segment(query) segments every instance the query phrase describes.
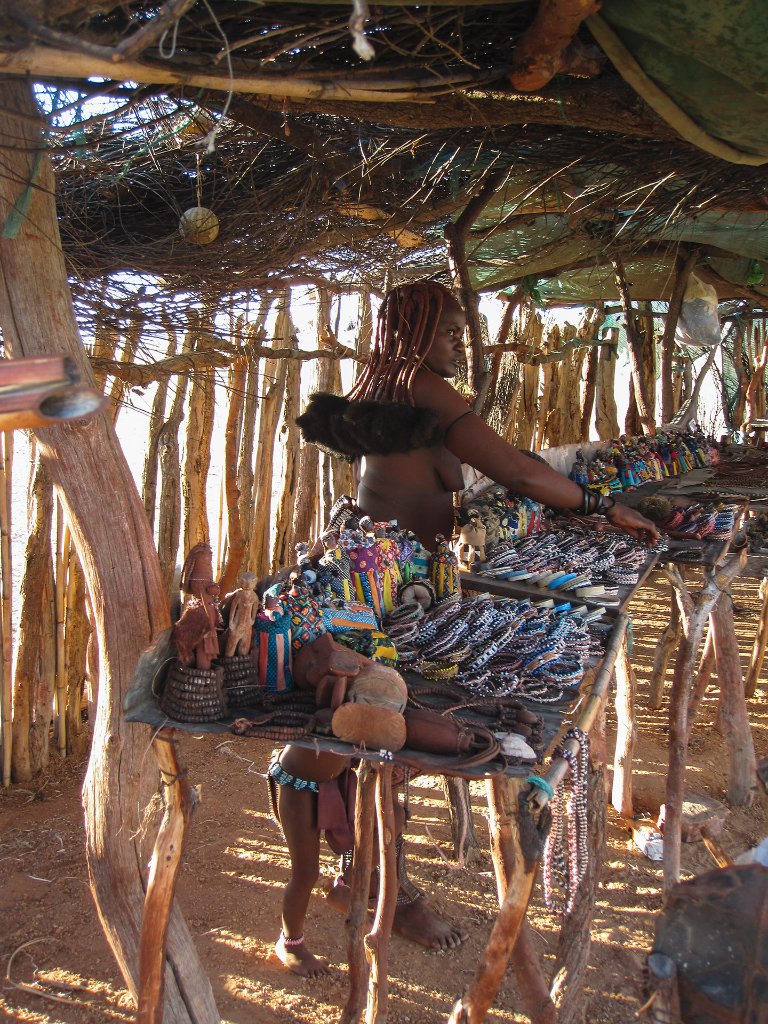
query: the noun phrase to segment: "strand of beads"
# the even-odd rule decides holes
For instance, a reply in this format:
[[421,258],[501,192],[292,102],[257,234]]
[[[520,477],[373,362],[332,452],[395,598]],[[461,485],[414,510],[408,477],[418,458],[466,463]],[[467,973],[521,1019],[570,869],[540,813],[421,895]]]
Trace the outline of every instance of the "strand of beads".
[[[568,765],[569,794],[566,801],[565,779],[559,782],[551,801],[552,825],[545,847],[543,861],[543,884],[545,904],[548,908],[569,914],[573,909],[578,889],[587,871],[589,857],[588,840],[588,802],[589,736],[583,731],[575,726],[566,732],[562,743],[556,750],[552,758],[564,758]],[[574,752],[565,742],[571,738],[578,742],[578,751]],[[567,813],[567,862],[565,855],[565,817]],[[565,894],[564,898],[556,893],[558,886]]]

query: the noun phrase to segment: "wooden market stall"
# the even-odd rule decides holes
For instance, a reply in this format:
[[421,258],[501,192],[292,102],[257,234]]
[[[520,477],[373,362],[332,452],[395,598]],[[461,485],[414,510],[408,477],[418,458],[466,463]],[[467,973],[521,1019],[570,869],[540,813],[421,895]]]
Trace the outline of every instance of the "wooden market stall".
[[[0,12],[0,223],[0,324],[7,356],[66,354],[85,381],[108,397],[108,410],[85,422],[36,430],[36,517],[28,551],[15,676],[12,680],[8,544],[3,544],[2,784],[24,780],[47,764],[51,720],[60,752],[76,749],[86,677],[90,688],[90,760],[85,789],[85,833],[92,888],[106,934],[131,994],[138,998],[146,879],[137,818],[156,784],[143,759],[147,730],[125,724],[121,710],[140,653],[167,628],[178,554],[217,532],[206,498],[216,402],[226,395],[225,462],[220,518],[222,575],[229,584],[243,567],[263,575],[289,561],[294,544],[321,523],[334,498],[352,488],[349,471],[299,444],[293,424],[310,371],[317,388],[341,391],[341,368],[366,362],[372,333],[371,301],[395,281],[434,274],[456,284],[469,315],[466,382],[478,411],[511,443],[527,449],[644,432],[694,409],[704,376],[696,346],[674,347],[688,282],[715,289],[723,320],[719,367],[725,425],[734,431],[765,416],[766,321],[765,100],[759,79],[766,15],[756,0],[734,15],[727,47],[712,15],[718,5],[685,3],[673,18],[664,3],[583,2],[408,6],[319,4],[233,5],[225,2],[73,3],[9,3]],[[499,839],[499,892],[511,894],[469,1000],[483,1001],[514,940],[533,873],[509,862],[503,837],[516,828],[517,782],[490,789]],[[684,626],[678,677],[692,665],[708,613],[725,693],[738,694],[727,602],[712,603],[735,569],[714,561],[702,594],[690,596],[675,569]],[[168,935],[164,1019],[205,1024],[219,1019],[212,993],[181,914],[174,908]],[[118,443],[114,424],[121,410],[148,387],[152,398],[141,496]],[[291,288],[317,288],[316,340],[300,344],[291,315]],[[615,378],[620,346],[630,356],[632,385],[626,421],[618,423]],[[507,306],[495,338],[486,337],[478,295],[500,292]],[[546,305],[588,306],[578,324],[546,330],[540,310]],[[343,344],[341,294],[358,295],[359,320],[353,343]],[[738,67],[732,90],[718,89],[708,55],[716,44],[723,66]],[[55,487],[60,507],[57,551],[51,550]],[[741,786],[751,784],[749,759],[740,758]],[[165,786],[185,817],[188,798]],[[660,358],[660,409],[655,402],[656,353]],[[756,640],[755,664],[766,646],[762,627]],[[702,113],[699,96],[719,97]],[[160,767],[176,775],[166,749]],[[684,736],[674,768],[684,764]],[[652,41],[663,36],[668,59]]]

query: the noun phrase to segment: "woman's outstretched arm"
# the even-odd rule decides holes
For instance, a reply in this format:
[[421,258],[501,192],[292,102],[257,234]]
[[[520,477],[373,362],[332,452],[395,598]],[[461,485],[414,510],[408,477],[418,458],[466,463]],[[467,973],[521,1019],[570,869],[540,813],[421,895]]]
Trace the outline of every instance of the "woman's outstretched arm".
[[[581,508],[585,494],[580,486],[545,464],[528,458],[507,443],[478,416],[467,412],[467,403],[448,382],[425,367],[417,373],[413,386],[414,405],[434,410],[446,432],[445,446],[463,462],[473,466],[486,476],[515,492],[552,507],[574,510]],[[652,542],[659,538],[658,530],[652,522],[626,506],[618,504],[604,512],[611,523],[642,541]]]

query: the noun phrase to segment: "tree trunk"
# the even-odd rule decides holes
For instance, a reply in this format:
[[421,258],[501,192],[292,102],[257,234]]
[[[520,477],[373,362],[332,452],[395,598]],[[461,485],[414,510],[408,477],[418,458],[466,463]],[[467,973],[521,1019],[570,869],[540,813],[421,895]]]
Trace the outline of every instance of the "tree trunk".
[[[331,348],[338,344],[338,339],[331,329],[330,322],[330,297],[327,291],[321,288],[318,293],[317,328],[317,345],[319,349]],[[331,456],[330,460],[331,478],[331,504],[343,494],[354,494],[354,482],[351,463]],[[340,395],[342,391],[341,371],[339,359],[322,359],[318,361],[317,376],[317,390]],[[367,314],[364,307],[363,327],[367,330],[366,324],[370,317],[370,295],[368,295]],[[330,505],[323,509],[323,523],[326,523]],[[370,336],[366,344],[370,347]]]
[[584,391],[581,406],[579,433],[579,440],[583,442],[589,442],[592,419],[594,410],[599,357],[602,351],[602,346],[595,345],[589,352],[587,359],[587,364]]
[[[158,449],[161,484],[157,537],[157,548],[164,591],[169,605],[173,607],[175,598],[174,581],[179,551],[182,512],[181,489],[181,469],[179,439],[179,432],[184,413],[184,406],[187,389],[187,378],[179,375],[176,379],[175,391],[168,418],[163,425],[158,436]],[[193,350],[195,333],[191,324],[182,344],[182,355]]]
[[[89,874],[100,918],[131,994],[136,998],[138,935],[144,895],[139,820],[148,795],[146,754],[148,730],[124,723],[121,706],[141,652],[169,623],[157,560],[143,506],[106,412],[87,420],[35,431],[41,458],[61,494],[80,561],[85,568],[99,639],[101,678],[91,755],[83,792]],[[0,82],[0,135],[4,172],[0,179],[0,222],[7,223],[12,208],[34,180],[27,212],[16,238],[0,238],[0,320],[7,349],[14,357],[62,352],[71,357],[83,380],[95,384],[75,321],[56,217],[54,176],[41,139],[42,125],[29,82],[7,79]],[[182,919],[178,914],[169,947],[166,1022],[215,1022],[218,1018],[210,987]]]
[[[265,361],[260,392],[263,396],[260,407],[257,455],[259,468],[254,505],[254,528],[252,534],[248,569],[260,576],[270,571],[270,545],[272,533],[272,496],[275,446],[279,415],[285,391],[288,359],[267,359]],[[274,343],[277,348],[288,343],[290,322],[288,307],[290,294],[287,289],[279,298]]]
[[68,755],[78,755],[86,752],[88,744],[88,734],[83,727],[81,705],[85,686],[87,649],[91,628],[86,612],[86,597],[85,578],[72,545],[70,545],[65,632],[66,639],[65,662],[65,671],[67,702],[66,707],[66,751]]
[[273,573],[295,563],[294,551],[290,549],[290,541],[292,533],[292,519],[297,486],[298,464],[297,453],[299,441],[299,429],[295,422],[300,410],[300,363],[296,360],[289,360],[286,377],[282,425],[280,431],[284,446],[283,488],[277,518],[277,526],[271,567]]
[[622,261],[618,256],[612,260],[615,273],[615,278],[625,316],[625,320],[632,373],[633,390],[640,420],[645,434],[654,434],[656,430],[655,421],[655,393],[647,376],[648,360],[644,352],[646,345],[637,325],[636,317],[631,301]]
[[682,307],[683,298],[690,274],[697,260],[697,253],[691,253],[678,270],[670,299],[661,345],[662,422],[667,425],[674,415],[673,392],[673,374],[672,370],[675,333]]
[[25,551],[25,571],[21,586],[21,608],[18,633],[17,660],[14,683],[12,745],[12,777],[14,782],[25,782],[47,766],[49,757],[49,733],[51,724],[55,675],[53,596],[53,561],[51,545],[51,534],[53,519],[53,494],[49,475],[42,463],[38,462],[32,492],[33,509],[31,527]]
[[228,416],[225,431],[225,451],[224,480],[227,514],[227,555],[220,581],[221,593],[226,594],[234,590],[238,575],[241,569],[246,547],[246,539],[242,529],[239,513],[239,501],[240,495],[237,484],[238,470],[238,456],[240,448],[243,402],[247,371],[244,359],[237,359],[230,371],[230,398]]
[[[596,431],[600,440],[608,440],[618,437],[621,432],[618,423],[615,396],[615,373],[617,361],[617,349],[613,343],[611,346],[604,345],[599,348],[598,366],[596,388],[597,396],[595,420]],[[613,329],[611,333],[614,343],[617,338],[617,332]]]
[[[253,529],[254,501],[254,448],[256,419],[259,401],[258,385],[260,362],[259,357],[251,357],[248,363],[243,411],[243,425],[240,450],[237,486],[240,493],[239,504],[240,519],[246,540],[246,555]],[[272,302],[265,298],[261,301],[257,319],[246,327],[247,342],[251,344],[262,345],[266,334],[266,321]]]
[[[187,415],[186,450],[183,483],[184,505],[184,547],[185,553],[198,543],[211,544],[206,492],[209,468],[215,404],[214,390],[215,377],[213,368],[197,371],[193,378]],[[205,343],[202,336],[197,338],[196,349],[205,348]],[[212,312],[208,311],[201,328],[213,319]]]
[[369,290],[366,289],[360,292],[359,303],[359,323],[357,340],[356,345],[356,352],[362,358],[367,359],[370,352],[373,334],[373,327],[371,301],[371,295]]

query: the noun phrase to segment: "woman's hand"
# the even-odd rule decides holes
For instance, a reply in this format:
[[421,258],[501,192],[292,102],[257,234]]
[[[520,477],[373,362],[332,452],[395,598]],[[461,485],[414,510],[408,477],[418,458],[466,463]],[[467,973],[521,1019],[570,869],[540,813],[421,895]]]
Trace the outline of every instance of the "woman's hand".
[[604,513],[609,522],[641,542],[651,545],[658,541],[660,536],[658,529],[654,523],[626,505],[616,502],[611,508],[607,509]]

